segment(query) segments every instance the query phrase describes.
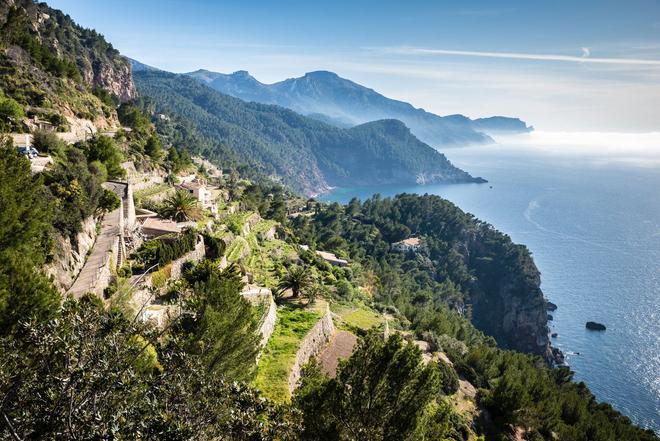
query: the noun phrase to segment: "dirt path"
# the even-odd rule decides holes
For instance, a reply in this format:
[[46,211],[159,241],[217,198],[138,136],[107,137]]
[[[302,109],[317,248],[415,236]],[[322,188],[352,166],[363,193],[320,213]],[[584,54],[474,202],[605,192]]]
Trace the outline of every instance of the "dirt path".
[[331,377],[335,377],[338,365],[340,359],[344,359],[350,357],[357,342],[357,337],[353,334],[347,331],[337,331],[318,357],[319,363],[323,372]]

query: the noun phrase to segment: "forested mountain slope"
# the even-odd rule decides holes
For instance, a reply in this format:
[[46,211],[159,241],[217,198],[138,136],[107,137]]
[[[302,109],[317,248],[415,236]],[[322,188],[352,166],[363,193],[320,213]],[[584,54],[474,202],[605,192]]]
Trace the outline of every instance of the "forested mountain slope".
[[309,194],[319,193],[333,186],[372,185],[382,184],[483,182],[452,165],[444,156],[414,137],[401,122],[390,120],[371,123],[349,129],[341,129],[301,115],[278,106],[250,103],[220,93],[187,76],[155,71],[135,72],[134,78],[141,94],[153,99],[159,109],[188,119],[204,135],[223,142],[244,161],[252,164],[299,190]]
[[408,103],[388,98],[376,91],[339,76],[332,72],[322,71],[310,72],[299,78],[292,78],[272,84],[261,83],[245,71],[239,71],[232,74],[225,74],[203,70],[197,70],[189,75],[221,92],[249,101],[280,105],[310,116],[326,115],[325,121],[334,121],[339,127],[347,123],[355,125],[382,119],[398,119],[411,129],[414,135],[424,142],[439,149],[450,146],[493,142],[486,133],[502,131],[515,132],[525,132],[530,130],[523,121],[516,118],[498,117],[473,120],[462,115],[440,116],[415,107]]

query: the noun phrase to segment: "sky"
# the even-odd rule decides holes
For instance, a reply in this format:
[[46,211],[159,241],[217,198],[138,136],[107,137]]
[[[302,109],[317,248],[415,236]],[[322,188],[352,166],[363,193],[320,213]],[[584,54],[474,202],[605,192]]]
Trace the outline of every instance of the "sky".
[[151,0],[52,0],[47,3],[66,12],[82,26],[96,29],[125,55],[170,72],[187,72],[202,68],[227,73],[244,69],[266,84],[318,70],[329,70],[388,96],[441,115],[461,113],[471,117],[502,115],[519,117],[538,129],[560,131],[660,132],[660,0],[487,1],[359,0],[310,1],[288,0],[269,1]]

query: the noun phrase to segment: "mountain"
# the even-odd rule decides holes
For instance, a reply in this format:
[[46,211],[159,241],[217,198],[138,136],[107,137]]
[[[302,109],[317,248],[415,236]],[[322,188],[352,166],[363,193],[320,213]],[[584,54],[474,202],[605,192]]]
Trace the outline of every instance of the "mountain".
[[533,130],[533,127],[527,126],[525,122],[517,118],[504,117],[500,116],[493,116],[493,117],[473,119],[471,124],[473,128],[490,134],[505,133],[525,133]]
[[180,116],[190,121],[201,134],[233,150],[240,160],[279,178],[294,188],[307,194],[316,194],[335,186],[353,186],[391,184],[485,182],[453,166],[446,157],[416,138],[402,122],[395,120],[383,120],[371,122],[347,129],[338,128],[278,106],[247,102],[219,92],[188,76],[156,71],[141,70],[134,73],[134,79],[141,95],[152,98],[160,111]]
[[2,0],[0,5],[0,88],[7,99],[13,100],[28,116],[30,120],[18,121],[26,115],[16,112],[11,116],[12,122],[2,124],[8,131],[21,131],[36,118],[50,122],[58,129],[67,130],[70,123],[67,118],[87,119],[93,121],[99,126],[111,125],[114,112],[113,96],[122,101],[136,98],[136,91],[132,80],[130,63],[99,34],[95,30],[86,29],[73,22],[69,16],[42,3],[36,3],[31,0]]
[[327,115],[330,120],[346,121],[355,125],[381,119],[398,119],[405,123],[418,138],[429,145],[439,148],[448,146],[492,142],[491,138],[483,132],[498,132],[502,131],[525,132],[532,130],[523,122],[515,118],[500,117],[472,120],[462,115],[439,116],[414,107],[408,103],[388,98],[373,90],[327,71],[310,72],[299,78],[288,79],[274,84],[263,84],[243,70],[230,74],[223,74],[201,69],[187,74],[219,91],[247,101],[281,105],[306,115],[315,114]]
[[130,58],[127,57],[132,67],[133,72],[148,71],[161,71],[161,70],[157,68],[140,62],[134,59]]

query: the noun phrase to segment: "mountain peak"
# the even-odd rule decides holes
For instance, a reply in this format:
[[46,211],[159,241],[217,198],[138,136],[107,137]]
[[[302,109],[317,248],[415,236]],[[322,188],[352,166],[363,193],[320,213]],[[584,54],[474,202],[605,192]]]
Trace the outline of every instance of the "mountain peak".
[[331,71],[319,70],[320,71],[315,71],[309,72],[304,75],[305,78],[330,78],[334,79],[336,78],[340,78],[339,75]]
[[244,70],[239,70],[234,72],[230,75],[233,77],[240,78],[250,78],[254,79],[255,78],[251,76],[248,71]]

